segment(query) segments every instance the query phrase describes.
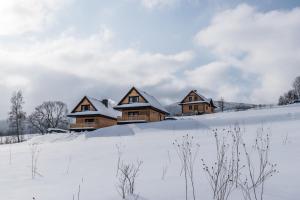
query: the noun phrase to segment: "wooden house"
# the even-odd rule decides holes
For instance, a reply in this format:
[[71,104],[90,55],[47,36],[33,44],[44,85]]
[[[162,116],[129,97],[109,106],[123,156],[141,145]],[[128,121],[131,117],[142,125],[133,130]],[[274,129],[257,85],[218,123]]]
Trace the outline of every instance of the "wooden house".
[[112,107],[107,99],[99,100],[95,98],[86,96],[82,98],[82,99],[74,108],[70,114],[69,113],[67,117],[74,118],[74,123],[70,124],[70,130],[75,131],[93,130],[105,127],[112,126],[117,124],[117,117],[122,115],[121,114],[121,113]]
[[214,104],[212,99],[209,99],[198,93],[197,90],[192,90],[186,95],[180,103],[182,110],[182,114],[185,115],[193,115],[202,114],[213,113],[216,107]]
[[148,122],[161,121],[165,119],[166,115],[168,115],[169,114],[167,110],[160,104],[156,98],[145,92],[134,87],[132,87],[129,91],[114,108],[122,112],[122,117],[118,118],[118,124],[131,123],[137,123]]

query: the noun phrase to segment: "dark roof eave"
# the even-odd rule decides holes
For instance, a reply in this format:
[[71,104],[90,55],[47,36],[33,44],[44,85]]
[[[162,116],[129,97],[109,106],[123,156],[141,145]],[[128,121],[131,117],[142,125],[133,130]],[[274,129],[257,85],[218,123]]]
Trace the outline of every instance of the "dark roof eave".
[[184,103],[179,103],[179,105],[183,105],[194,104],[211,104],[208,102],[186,102]]
[[67,117],[75,118],[78,117],[97,117],[98,116],[106,118],[111,119],[117,120],[117,117],[113,117],[100,114],[88,114],[90,115],[85,114],[79,115],[81,114],[75,115],[69,115],[71,114],[67,115]]

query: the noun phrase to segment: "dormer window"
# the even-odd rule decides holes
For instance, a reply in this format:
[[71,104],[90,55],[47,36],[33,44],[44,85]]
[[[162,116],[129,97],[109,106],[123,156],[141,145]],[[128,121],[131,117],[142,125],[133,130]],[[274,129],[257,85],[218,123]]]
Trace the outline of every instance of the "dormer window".
[[89,111],[90,109],[90,105],[81,105],[81,111]]
[[129,103],[135,103],[139,102],[139,96],[129,96]]

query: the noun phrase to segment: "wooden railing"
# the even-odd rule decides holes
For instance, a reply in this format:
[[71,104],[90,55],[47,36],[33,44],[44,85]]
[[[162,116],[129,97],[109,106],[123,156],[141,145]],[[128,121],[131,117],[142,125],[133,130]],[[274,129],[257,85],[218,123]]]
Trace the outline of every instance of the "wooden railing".
[[148,121],[148,116],[146,115],[142,115],[128,116],[124,115],[126,116],[118,117],[118,121]]
[[99,124],[95,122],[87,122],[85,123],[80,123],[70,124],[70,128],[72,129],[79,128],[97,128]]

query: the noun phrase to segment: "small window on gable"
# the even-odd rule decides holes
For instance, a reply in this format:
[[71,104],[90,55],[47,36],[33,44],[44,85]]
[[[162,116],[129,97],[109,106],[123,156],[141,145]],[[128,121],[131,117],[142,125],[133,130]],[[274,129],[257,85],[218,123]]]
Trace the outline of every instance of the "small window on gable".
[[129,96],[129,103],[135,103],[139,102],[139,96]]
[[90,105],[81,105],[81,111],[89,111],[90,109]]
[[189,102],[193,101],[193,97],[191,95],[189,98]]
[[196,95],[194,98],[194,101],[198,101],[198,97]]

